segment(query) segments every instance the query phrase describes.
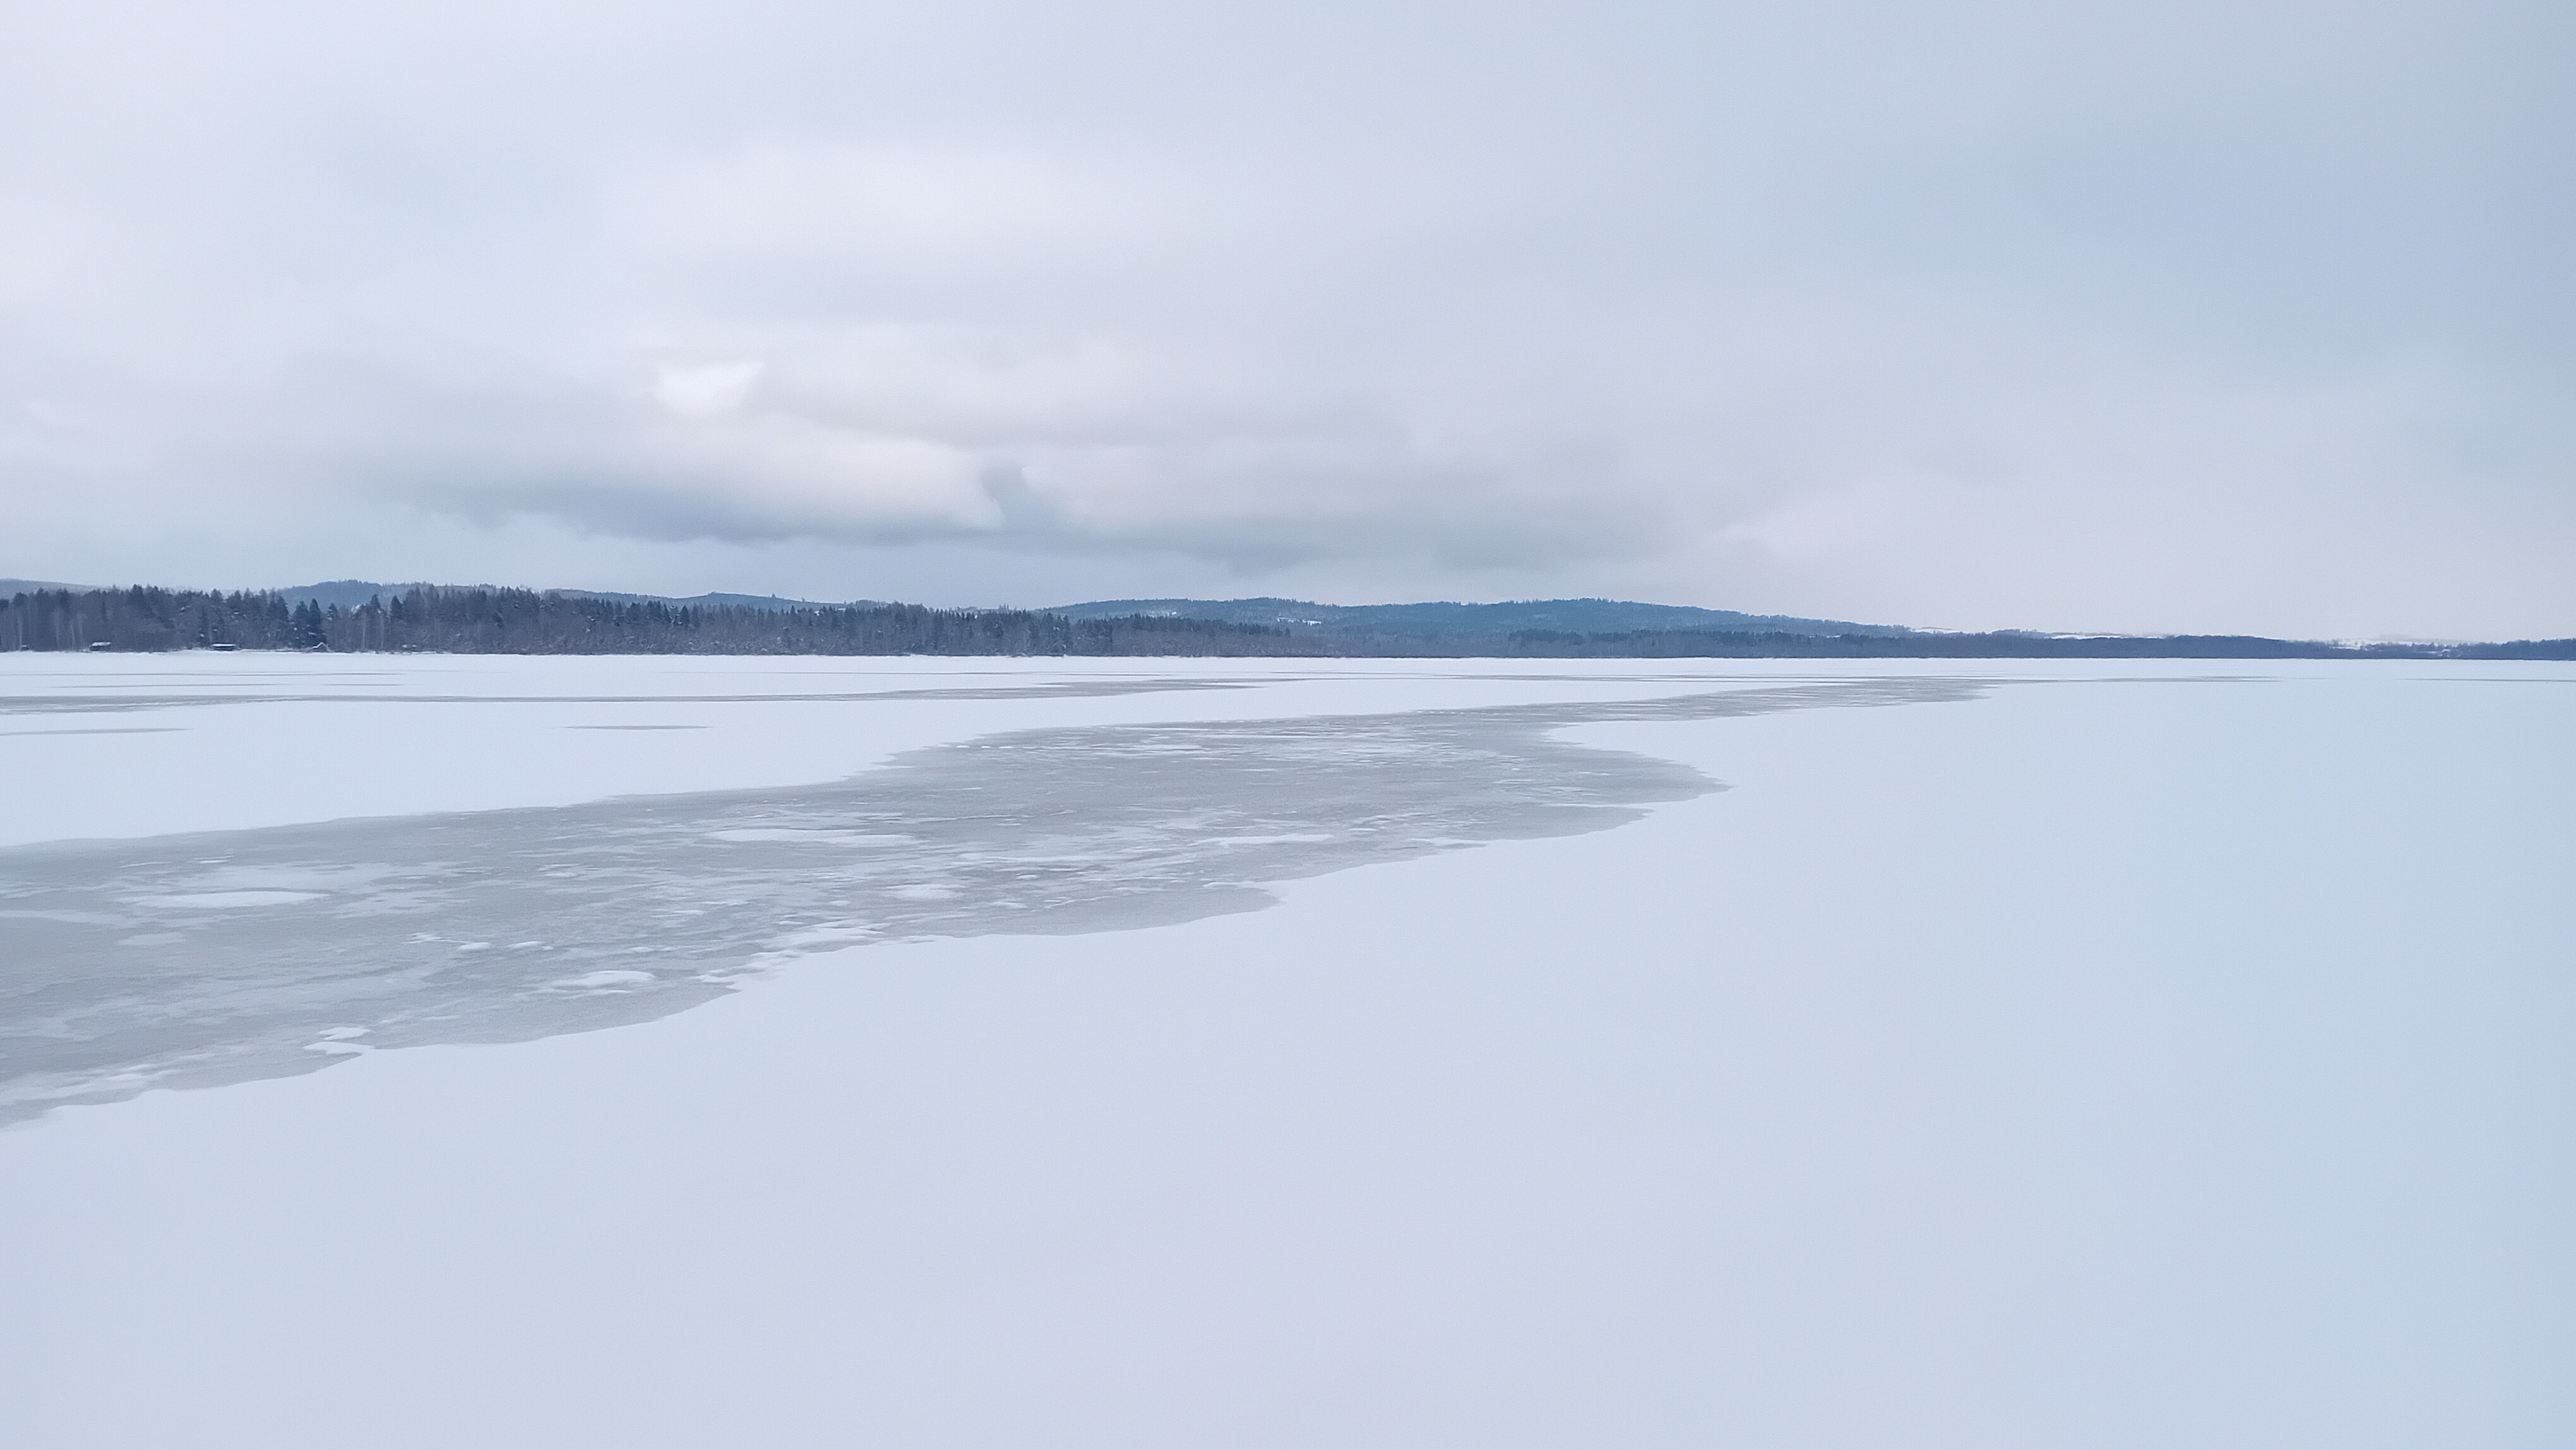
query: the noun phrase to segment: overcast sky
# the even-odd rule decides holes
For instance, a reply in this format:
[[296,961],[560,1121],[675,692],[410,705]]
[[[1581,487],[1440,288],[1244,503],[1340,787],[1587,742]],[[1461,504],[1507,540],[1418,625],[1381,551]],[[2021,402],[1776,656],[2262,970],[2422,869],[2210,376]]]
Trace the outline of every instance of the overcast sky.
[[1931,625],[2478,637],[2576,633],[2576,8],[2563,3],[1578,5],[863,3],[128,4],[14,0],[0,32],[0,576],[238,586],[349,577],[1028,604],[1125,595],[1280,593],[1342,601],[1595,594]]

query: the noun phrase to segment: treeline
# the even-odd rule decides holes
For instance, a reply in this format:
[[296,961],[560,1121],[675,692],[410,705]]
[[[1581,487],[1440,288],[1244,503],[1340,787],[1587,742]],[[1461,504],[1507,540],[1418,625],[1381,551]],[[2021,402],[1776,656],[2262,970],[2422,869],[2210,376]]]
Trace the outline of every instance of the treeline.
[[1509,636],[1510,653],[1558,657],[1653,658],[1818,658],[2317,659],[2321,658],[2576,660],[2576,638],[2495,643],[2346,645],[2251,636],[2192,635],[2127,637],[2052,636],[2019,632],[1806,635],[1792,633],[1673,630],[1578,634],[1527,629]]
[[1497,635],[1403,634],[1279,626],[1162,615],[1079,618],[1044,611],[935,609],[903,604],[770,608],[614,600],[531,590],[419,586],[353,607],[289,601],[271,592],[212,592],[150,588],[20,593],[0,602],[0,649],[158,651],[192,648],[534,654],[1011,655],[1292,657],[1811,658],[2576,659],[2576,638],[2484,644],[2354,646],[2242,636],[2066,637],[2007,632],[1972,634],[1807,634],[1794,632],[1652,629],[1602,633],[1528,629]]
[[194,648],[536,654],[1067,655],[1249,655],[1303,652],[1278,628],[1191,619],[1148,617],[1074,620],[1060,615],[1014,610],[944,610],[901,604],[778,610],[606,600],[531,590],[423,587],[353,607],[287,602],[276,593],[226,593],[150,588],[22,593],[0,602],[0,649],[158,651]]

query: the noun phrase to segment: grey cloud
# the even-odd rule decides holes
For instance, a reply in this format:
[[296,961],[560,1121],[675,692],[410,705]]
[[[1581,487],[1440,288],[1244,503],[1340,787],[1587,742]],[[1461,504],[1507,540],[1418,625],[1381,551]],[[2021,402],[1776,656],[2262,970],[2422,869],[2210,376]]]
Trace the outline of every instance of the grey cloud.
[[[791,586],[702,572],[758,565],[744,550],[941,545],[947,576],[998,599],[1046,579],[1239,576],[1268,591],[1636,593],[1690,602],[1949,623],[2510,634],[2576,629],[2555,560],[2576,552],[2576,301],[2568,277],[2576,21],[2541,4],[2180,4],[2106,15],[2020,5],[1750,7],[1327,5],[1251,14],[1152,4],[457,6],[399,15],[263,0],[224,11],[25,4],[0,17],[0,444],[22,574],[193,577],[216,539],[304,575],[433,573],[484,534],[552,530],[538,553],[605,584]],[[103,508],[167,526],[102,528]]]

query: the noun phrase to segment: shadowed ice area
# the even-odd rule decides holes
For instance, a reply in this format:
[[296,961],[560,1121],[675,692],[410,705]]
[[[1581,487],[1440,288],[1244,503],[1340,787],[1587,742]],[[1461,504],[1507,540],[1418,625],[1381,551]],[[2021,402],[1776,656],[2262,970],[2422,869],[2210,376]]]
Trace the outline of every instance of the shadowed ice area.
[[1635,819],[1641,806],[1720,788],[1685,765],[1552,739],[1557,727],[1969,699],[1984,687],[1955,679],[1894,679],[1748,689],[1633,702],[1544,704],[1355,716],[1033,730],[912,752],[879,769],[827,784],[0,850],[0,909],[11,947],[0,995],[0,1122],[66,1103],[113,1101],[156,1086],[199,1086],[308,1071],[356,1051],[413,1044],[518,1041],[665,1016],[730,990],[744,975],[801,955],[893,938],[1110,931],[1256,909],[1272,900],[1261,884],[1502,840],[1581,834]]

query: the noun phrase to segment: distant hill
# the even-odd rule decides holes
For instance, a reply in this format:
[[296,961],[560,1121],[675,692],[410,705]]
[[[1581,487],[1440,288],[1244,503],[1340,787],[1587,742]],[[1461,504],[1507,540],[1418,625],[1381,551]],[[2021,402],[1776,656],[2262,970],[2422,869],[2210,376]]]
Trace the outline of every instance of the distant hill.
[[1175,599],[1093,601],[1045,610],[1074,618],[1161,617],[1194,618],[1355,635],[1411,638],[1504,637],[1532,629],[1582,635],[1681,630],[1747,634],[1903,636],[1914,632],[1904,627],[1591,598],[1480,604],[1441,602],[1345,606],[1268,597],[1219,601]]
[[390,599],[415,586],[408,584],[390,585],[358,580],[340,580],[277,590],[277,594],[291,606],[313,603],[327,608],[335,606],[345,610],[365,605],[371,598]]
[[1281,599],[1096,601],[1052,611],[936,608],[863,602],[829,605],[762,596],[710,594],[684,598],[470,586],[414,586],[341,579],[290,591],[210,591],[148,587],[0,594],[0,650],[152,651],[193,648],[540,654],[642,654],[1196,656],[1307,658],[1881,659],[2576,659],[2576,639],[2443,644],[2354,644],[2241,636],[2081,636],[2018,632],[1952,633],[1605,600],[1333,606]]
[[[1592,598],[1485,604],[1438,602],[1347,606],[1265,597],[1216,601],[1179,598],[1095,601],[1041,610],[1072,619],[1171,618],[1282,628],[1292,632],[1418,640],[1500,639],[1533,630],[1585,635],[1681,630],[1746,634],[1901,636],[1914,633],[1905,627]],[[682,597],[635,593],[567,589],[545,591],[565,598],[770,611],[840,607],[877,608],[880,600],[820,601],[720,592]],[[341,579],[275,591],[291,606],[307,603],[352,610],[375,598],[389,600],[421,585]],[[489,589],[488,585],[448,586]]]
[[95,591],[99,586],[7,578],[0,578],[0,598],[39,591],[64,591],[83,593]]
[[826,608],[879,607],[880,601],[867,600],[845,601],[816,601],[720,592],[681,597],[594,591],[565,590],[557,592],[568,597],[627,603],[658,603],[677,606],[710,607],[716,606],[767,611]]
[[[769,611],[827,607],[814,601],[718,592],[685,597],[583,590],[546,590],[564,597],[626,603],[658,603],[667,605],[705,607],[716,606]],[[392,599],[424,585],[417,583],[390,584],[357,580],[339,580],[274,591],[291,606],[311,602],[327,608],[336,606],[345,610],[365,605],[371,598]],[[441,586],[491,590],[491,585]]]

